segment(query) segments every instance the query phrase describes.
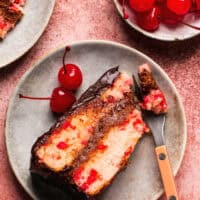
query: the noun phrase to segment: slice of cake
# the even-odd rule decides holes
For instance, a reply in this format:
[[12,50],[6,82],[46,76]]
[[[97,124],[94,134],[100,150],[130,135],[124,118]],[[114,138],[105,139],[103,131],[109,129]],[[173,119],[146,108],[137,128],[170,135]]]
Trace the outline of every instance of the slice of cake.
[[23,7],[25,3],[25,0],[1,0],[0,3],[0,39],[1,39],[5,38],[6,34],[12,29],[15,27],[15,26],[20,20],[23,16]]
[[145,110],[154,112],[156,114],[166,113],[167,109],[167,103],[163,93],[160,89],[152,75],[150,68],[147,64],[145,64],[139,67],[139,74],[138,72],[140,82],[141,90],[143,98],[143,102],[140,103],[141,108]]
[[79,195],[83,195],[87,200],[97,196],[105,187],[109,186],[114,178],[123,168],[127,163],[138,141],[148,129],[142,118],[140,110],[137,109],[134,101],[135,97],[133,90],[133,82],[132,77],[125,72],[119,72],[117,68],[113,68],[105,73],[99,80],[84,93],[70,111],[65,114],[50,130],[39,138],[35,143],[32,149],[31,167],[30,169],[32,174],[37,174],[45,178],[55,180],[68,188],[74,193]]

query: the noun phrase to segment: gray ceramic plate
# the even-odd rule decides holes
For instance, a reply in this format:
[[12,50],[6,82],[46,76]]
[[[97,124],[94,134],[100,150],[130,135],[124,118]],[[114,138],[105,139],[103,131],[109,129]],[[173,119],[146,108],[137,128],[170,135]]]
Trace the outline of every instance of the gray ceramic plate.
[[[166,25],[164,25],[161,23],[159,28],[157,31],[153,32],[149,32],[142,29],[136,24],[134,12],[127,8],[127,12],[129,16],[129,19],[125,20],[127,23],[129,25],[134,29],[146,36],[155,39],[165,41],[170,41],[183,40],[191,38],[198,35],[200,32],[199,30],[195,30],[184,25],[180,25],[171,27]],[[183,20],[188,23],[199,27],[200,25],[200,19],[199,15],[190,14]],[[120,15],[123,16],[122,7],[118,0],[113,0],[116,7]]]
[[[6,142],[10,163],[15,174],[18,180],[27,192],[35,199],[43,199],[42,196],[37,194],[32,185],[29,169],[31,147],[36,139],[43,133],[48,130],[55,120],[50,111],[48,102],[23,100],[18,98],[18,93],[34,96],[49,96],[53,88],[58,85],[57,80],[57,74],[58,70],[62,64],[62,59],[64,48],[60,48],[41,60],[24,75],[17,87],[10,101],[7,115],[6,126]],[[80,66],[83,73],[84,81],[77,95],[78,96],[100,77],[105,71],[114,66],[119,65],[131,74],[136,74],[140,64],[149,63],[153,71],[155,77],[166,96],[169,107],[169,111],[167,115],[165,131],[166,143],[169,150],[170,159],[172,164],[174,174],[176,174],[180,166],[184,153],[186,141],[186,122],[182,104],[179,96],[173,84],[165,72],[154,62],[148,57],[134,49],[128,47],[121,44],[105,41],[83,41],[83,42],[71,44],[72,49],[67,56],[67,62],[74,63]],[[161,195],[163,191],[154,151],[154,143],[151,135],[143,138],[137,147],[127,168],[116,178],[111,187],[105,191],[100,200],[155,200]],[[59,200],[63,199],[60,196]],[[47,197],[48,200],[51,198]]]
[[47,25],[53,10],[55,2],[55,0],[27,0],[26,4],[24,8],[24,16],[22,19],[13,30],[9,32],[6,38],[2,41],[0,41],[0,68],[1,68],[11,63],[23,55],[34,45],[41,35],[45,29]]

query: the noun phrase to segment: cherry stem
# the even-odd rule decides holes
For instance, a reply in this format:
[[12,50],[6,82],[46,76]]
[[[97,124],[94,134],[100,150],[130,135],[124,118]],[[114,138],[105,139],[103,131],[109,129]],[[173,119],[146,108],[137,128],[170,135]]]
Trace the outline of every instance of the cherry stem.
[[123,0],[122,5],[123,18],[126,19],[128,19],[129,16],[128,15],[126,12],[126,5],[125,7],[126,0]]
[[70,46],[66,46],[65,51],[63,57],[63,65],[65,73],[66,75],[67,71],[65,63],[66,54],[71,50]]
[[19,94],[19,98],[29,99],[34,100],[51,100],[51,97],[38,97],[40,98],[36,97],[25,96],[21,94]]
[[183,21],[181,23],[191,28],[198,30],[200,30],[200,27],[195,26],[187,23]]

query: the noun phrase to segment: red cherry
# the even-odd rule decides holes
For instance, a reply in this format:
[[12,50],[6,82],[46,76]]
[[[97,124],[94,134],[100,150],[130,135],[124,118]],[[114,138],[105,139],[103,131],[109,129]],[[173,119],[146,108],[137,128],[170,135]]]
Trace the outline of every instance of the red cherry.
[[57,87],[56,89],[55,87],[52,93],[51,97],[44,97],[46,98],[40,97],[35,97],[25,96],[21,94],[19,94],[19,98],[22,98],[34,100],[50,100],[50,107],[52,111],[52,112],[59,113],[64,113],[67,109],[71,107],[72,105],[76,100],[76,98],[73,93],[67,90],[66,88],[62,87]]
[[156,31],[154,30],[158,29],[160,22],[160,16],[161,12],[159,7],[158,6],[154,6],[151,10],[143,13],[137,13],[136,16],[137,22],[139,26],[145,30],[150,31]]
[[184,15],[188,13],[191,7],[191,0],[167,0],[167,5],[168,9],[178,15]]
[[155,1],[156,0],[129,0],[129,2],[130,8],[138,12],[144,12],[149,10],[153,8]]
[[64,113],[67,109],[71,107],[72,105],[76,100],[76,99],[73,93],[67,90],[66,88],[62,87],[58,87],[54,89],[51,96],[50,105],[51,110],[56,113]]
[[64,53],[63,58],[63,65],[60,69],[58,75],[58,80],[62,86],[69,90],[76,90],[81,85],[82,81],[82,73],[79,67],[73,64],[65,64],[65,59],[67,52],[71,50],[72,49],[68,46],[67,46]]
[[78,89],[82,82],[82,73],[78,66],[77,66],[73,64],[66,64],[65,66],[61,67],[60,71],[59,69],[58,77],[59,83],[64,87],[69,90],[74,90]]
[[184,19],[184,15],[178,15],[171,11],[164,5],[162,5],[161,8],[161,14],[162,22],[166,24],[173,25],[175,25],[179,23]]

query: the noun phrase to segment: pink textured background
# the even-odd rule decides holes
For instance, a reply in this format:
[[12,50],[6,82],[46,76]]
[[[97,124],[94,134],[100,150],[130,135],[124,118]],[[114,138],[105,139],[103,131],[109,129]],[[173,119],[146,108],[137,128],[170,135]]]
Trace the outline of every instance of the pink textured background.
[[182,97],[187,117],[188,129],[188,141],[185,156],[180,170],[176,178],[179,195],[181,200],[200,200],[200,110],[199,106],[200,98],[200,36],[191,40],[179,43],[169,44],[159,42],[148,39],[133,31],[120,19],[114,6],[112,0],[86,0],[82,1],[74,0],[57,0],[53,15],[47,28],[43,35],[34,47],[22,58],[10,66],[0,70],[0,200],[25,200],[29,198],[21,188],[12,173],[9,166],[4,143],[4,123],[8,102],[14,88],[21,77],[31,66],[33,63],[45,53],[59,45],[73,41],[88,39],[102,39],[111,40],[123,43],[135,48],[143,52],[152,58],[163,67],[175,84]]

